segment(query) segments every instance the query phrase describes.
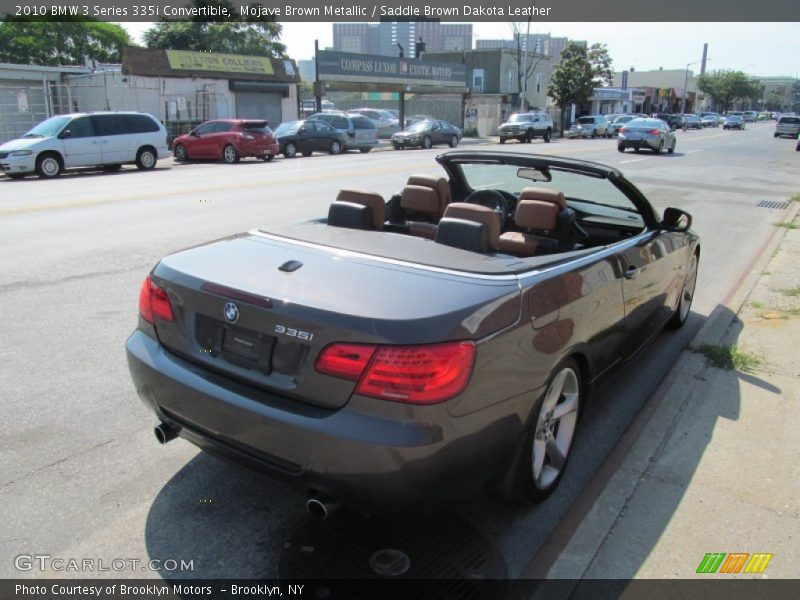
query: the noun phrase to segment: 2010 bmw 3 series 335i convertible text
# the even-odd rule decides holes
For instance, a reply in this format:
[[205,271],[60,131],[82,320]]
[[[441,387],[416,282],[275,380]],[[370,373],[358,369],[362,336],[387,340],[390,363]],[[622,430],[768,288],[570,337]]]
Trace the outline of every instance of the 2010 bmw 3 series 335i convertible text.
[[307,491],[312,509],[324,515],[326,502],[338,502],[366,512],[398,513],[441,504],[478,490],[522,490],[532,501],[546,497],[557,485],[567,464],[579,416],[595,380],[634,354],[665,326],[678,327],[686,321],[694,294],[700,247],[688,213],[670,207],[659,217],[642,193],[616,169],[595,163],[526,154],[454,151],[436,157],[447,177],[411,176],[402,191],[387,202],[380,195],[360,190],[342,189],[325,218],[240,234],[165,257],[154,268],[141,287],[138,328],[127,341],[128,364],[137,392],[161,421],[155,432],[162,443],[179,435],[201,447]]

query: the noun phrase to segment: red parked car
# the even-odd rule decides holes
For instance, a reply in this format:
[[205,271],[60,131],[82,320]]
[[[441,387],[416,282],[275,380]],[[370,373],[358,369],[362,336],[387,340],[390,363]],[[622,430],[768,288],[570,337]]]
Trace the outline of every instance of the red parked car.
[[204,122],[192,131],[176,138],[173,143],[173,153],[176,160],[181,162],[196,159],[221,159],[228,164],[237,163],[241,158],[254,157],[268,162],[279,153],[279,146],[267,121],[261,120],[233,119],[221,119]]

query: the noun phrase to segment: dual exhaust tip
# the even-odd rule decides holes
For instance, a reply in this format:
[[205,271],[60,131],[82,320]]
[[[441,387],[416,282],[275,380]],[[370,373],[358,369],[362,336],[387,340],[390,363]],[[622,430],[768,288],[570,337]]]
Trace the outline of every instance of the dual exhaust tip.
[[[332,498],[323,493],[319,493],[309,497],[306,503],[306,509],[313,518],[320,520],[325,520],[339,508],[339,503]],[[154,428],[154,434],[157,441],[161,444],[165,444],[175,439],[178,435],[178,431],[169,424],[162,422]]]

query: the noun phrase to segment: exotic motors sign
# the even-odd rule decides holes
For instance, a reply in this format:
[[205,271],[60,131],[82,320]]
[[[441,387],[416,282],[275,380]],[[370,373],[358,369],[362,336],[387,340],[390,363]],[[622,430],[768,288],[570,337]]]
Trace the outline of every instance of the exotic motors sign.
[[317,55],[319,79],[325,81],[344,81],[366,83],[426,84],[439,86],[466,87],[466,72],[465,65],[457,63],[442,63],[374,55],[368,55],[330,51],[319,51]]

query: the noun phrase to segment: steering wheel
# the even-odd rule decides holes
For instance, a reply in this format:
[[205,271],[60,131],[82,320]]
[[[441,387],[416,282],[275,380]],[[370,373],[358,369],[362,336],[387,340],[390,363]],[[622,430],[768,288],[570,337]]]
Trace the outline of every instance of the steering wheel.
[[508,211],[507,202],[503,194],[496,190],[487,189],[473,191],[463,202],[484,206],[493,210],[498,214],[500,221],[500,230],[502,231],[506,222]]

